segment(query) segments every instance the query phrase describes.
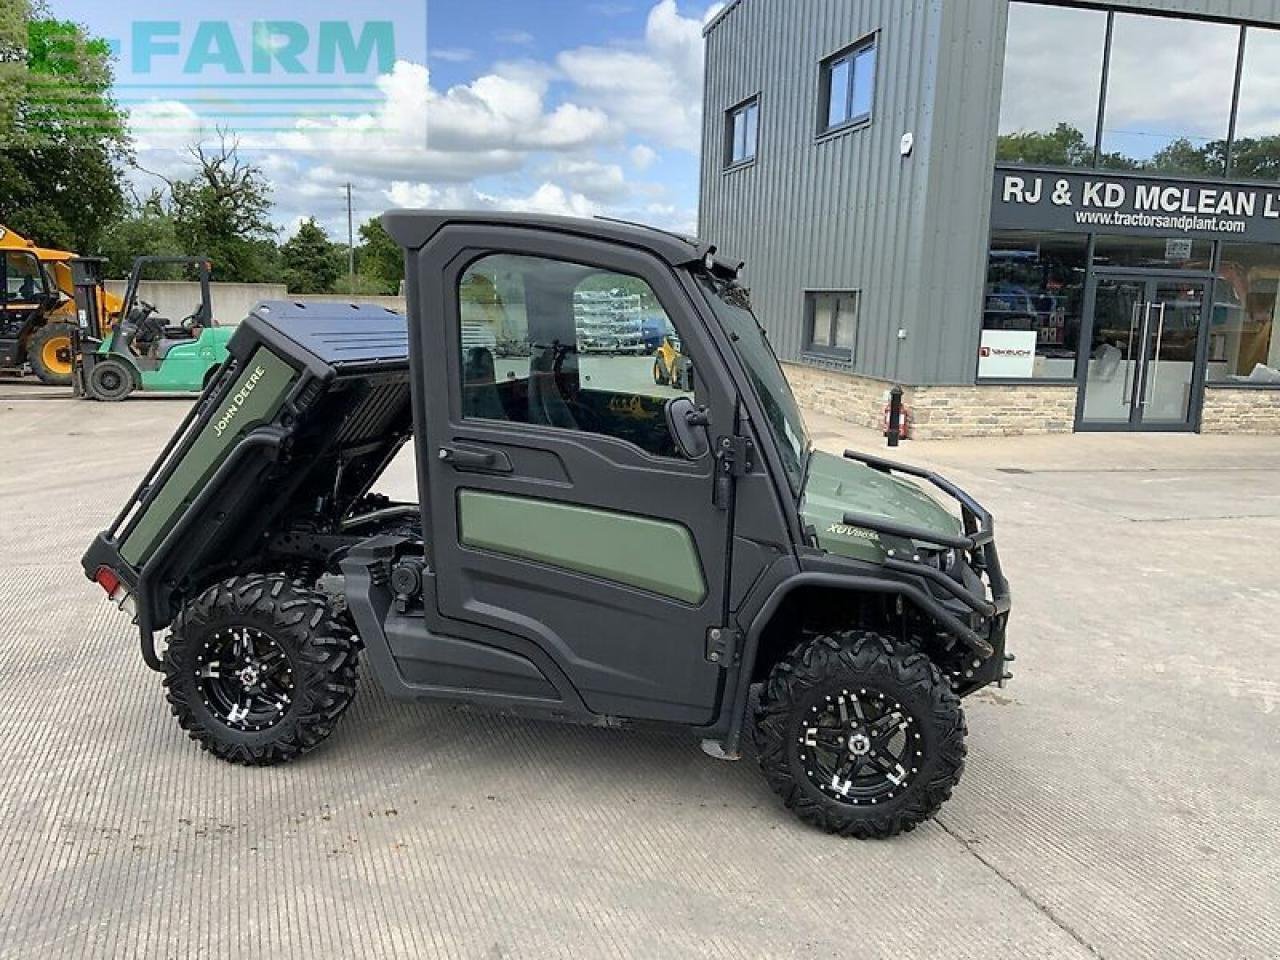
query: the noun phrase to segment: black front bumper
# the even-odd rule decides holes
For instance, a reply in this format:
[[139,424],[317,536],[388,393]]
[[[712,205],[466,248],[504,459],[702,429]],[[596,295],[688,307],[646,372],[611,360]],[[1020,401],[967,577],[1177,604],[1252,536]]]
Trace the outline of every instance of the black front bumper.
[[923,558],[919,550],[902,551],[889,548],[883,564],[887,570],[924,581],[927,595],[921,605],[948,632],[966,644],[976,656],[974,671],[985,675],[995,668],[1000,672],[989,679],[1002,679],[1006,628],[1011,604],[1010,586],[1004,574],[994,539],[993,519],[989,511],[959,487],[932,471],[847,449],[844,456],[886,473],[897,473],[925,480],[959,503],[964,531],[963,535],[949,535],[861,513],[844,513],[843,523],[923,546],[956,550],[974,577],[956,576]]

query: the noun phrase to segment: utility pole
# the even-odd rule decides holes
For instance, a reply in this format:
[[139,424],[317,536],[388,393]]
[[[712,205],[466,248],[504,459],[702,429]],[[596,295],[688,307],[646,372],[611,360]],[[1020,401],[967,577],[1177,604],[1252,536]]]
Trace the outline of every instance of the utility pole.
[[346,190],[348,221],[348,255],[349,277],[349,292],[354,296],[355,286],[354,243],[352,197],[352,186],[349,181],[345,186]]

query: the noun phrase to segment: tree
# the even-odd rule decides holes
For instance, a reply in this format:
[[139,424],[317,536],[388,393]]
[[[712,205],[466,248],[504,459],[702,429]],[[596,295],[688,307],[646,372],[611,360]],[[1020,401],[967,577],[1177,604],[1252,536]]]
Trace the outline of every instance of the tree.
[[302,223],[294,236],[280,247],[280,251],[285,281],[291,293],[323,293],[332,292],[341,271],[336,249],[324,230],[313,217]]
[[1155,154],[1145,167],[1161,172],[1178,174],[1209,175],[1221,176],[1225,170],[1226,140],[1212,141],[1198,148],[1188,139],[1184,137],[1175,139]]
[[1280,180],[1280,136],[1273,135],[1256,138],[1239,138],[1232,144],[1232,172],[1233,176],[1274,181]]
[[[1049,166],[1088,167],[1094,166],[1094,146],[1081,131],[1067,123],[1058,123],[1052,132],[1025,131],[1000,135],[997,141],[997,161]],[[1098,158],[1100,167],[1116,170],[1133,170],[1139,167],[1138,162],[1120,152],[1104,152]]]
[[1094,155],[1094,145],[1088,142],[1082,132],[1067,123],[1058,123],[1052,132],[1023,131],[999,136],[997,144],[997,157],[998,161],[1053,166],[1092,166]]
[[35,17],[29,0],[5,0],[0,7],[0,221],[47,246],[59,246],[87,253],[96,249],[104,227],[125,208],[121,171],[129,146],[124,114],[111,97],[110,49],[106,42],[90,36],[75,23]]
[[[1180,138],[1173,141],[1153,157],[1150,167],[1162,172],[1217,176],[1223,175],[1228,150],[1226,139],[1211,140],[1198,147],[1186,138]],[[1258,138],[1238,138],[1231,144],[1232,176],[1245,179],[1280,180],[1280,136],[1267,136]]]
[[[107,228],[102,241],[101,254],[108,258],[108,275],[117,278],[127,277],[136,256],[178,256],[184,253],[178,234],[176,222],[165,208],[162,197],[156,192],[142,201],[135,201],[127,215]],[[163,272],[153,268],[147,275],[152,279],[164,279]],[[176,269],[168,278],[178,278]]]
[[240,158],[238,141],[219,129],[216,147],[198,143],[189,149],[197,170],[189,179],[173,180],[156,173],[166,184],[168,192],[167,210],[174,220],[178,239],[184,252],[211,258],[215,279],[243,282],[262,282],[276,279],[275,228],[270,221],[271,187],[259,167]]
[[355,252],[359,286],[381,294],[398,294],[404,277],[404,254],[398,244],[386,231],[378,217],[370,219],[359,227],[360,243]]

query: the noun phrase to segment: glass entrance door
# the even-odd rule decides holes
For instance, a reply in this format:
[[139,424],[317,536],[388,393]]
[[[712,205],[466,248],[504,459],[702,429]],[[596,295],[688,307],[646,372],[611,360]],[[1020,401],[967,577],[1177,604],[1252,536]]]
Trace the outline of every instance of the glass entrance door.
[[1197,348],[1203,322],[1207,285],[1206,280],[1102,274],[1093,278],[1091,347],[1084,376],[1084,392],[1079,425],[1081,429],[1191,429]]

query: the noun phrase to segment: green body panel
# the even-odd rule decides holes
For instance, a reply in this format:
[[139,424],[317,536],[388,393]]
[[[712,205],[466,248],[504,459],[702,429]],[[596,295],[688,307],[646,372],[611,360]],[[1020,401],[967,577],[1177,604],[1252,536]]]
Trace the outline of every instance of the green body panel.
[[[235,331],[235,327],[209,327],[201,330],[200,336],[189,343],[178,344],[170,349],[157,370],[140,370],[141,388],[148,391],[197,392],[203,389],[207,372],[223,363],[227,357],[227,344]],[[103,354],[110,353],[112,340],[108,338],[98,352]]]
[[259,348],[252,356],[219,408],[211,416],[128,535],[120,549],[121,556],[132,566],[138,567],[147,559],[238,441],[249,430],[275,417],[296,375],[294,368],[264,348]]
[[688,529],[678,523],[564,503],[464,489],[458,492],[459,539],[461,544],[617,582],[693,604],[701,603],[708,593],[695,542]]
[[820,451],[813,451],[800,509],[805,522],[813,526],[820,547],[832,553],[878,563],[884,559],[886,550],[906,543],[894,538],[886,538],[876,532],[843,524],[844,512],[856,512],[951,535],[962,533],[962,521],[914,483],[888,474],[859,462]]

